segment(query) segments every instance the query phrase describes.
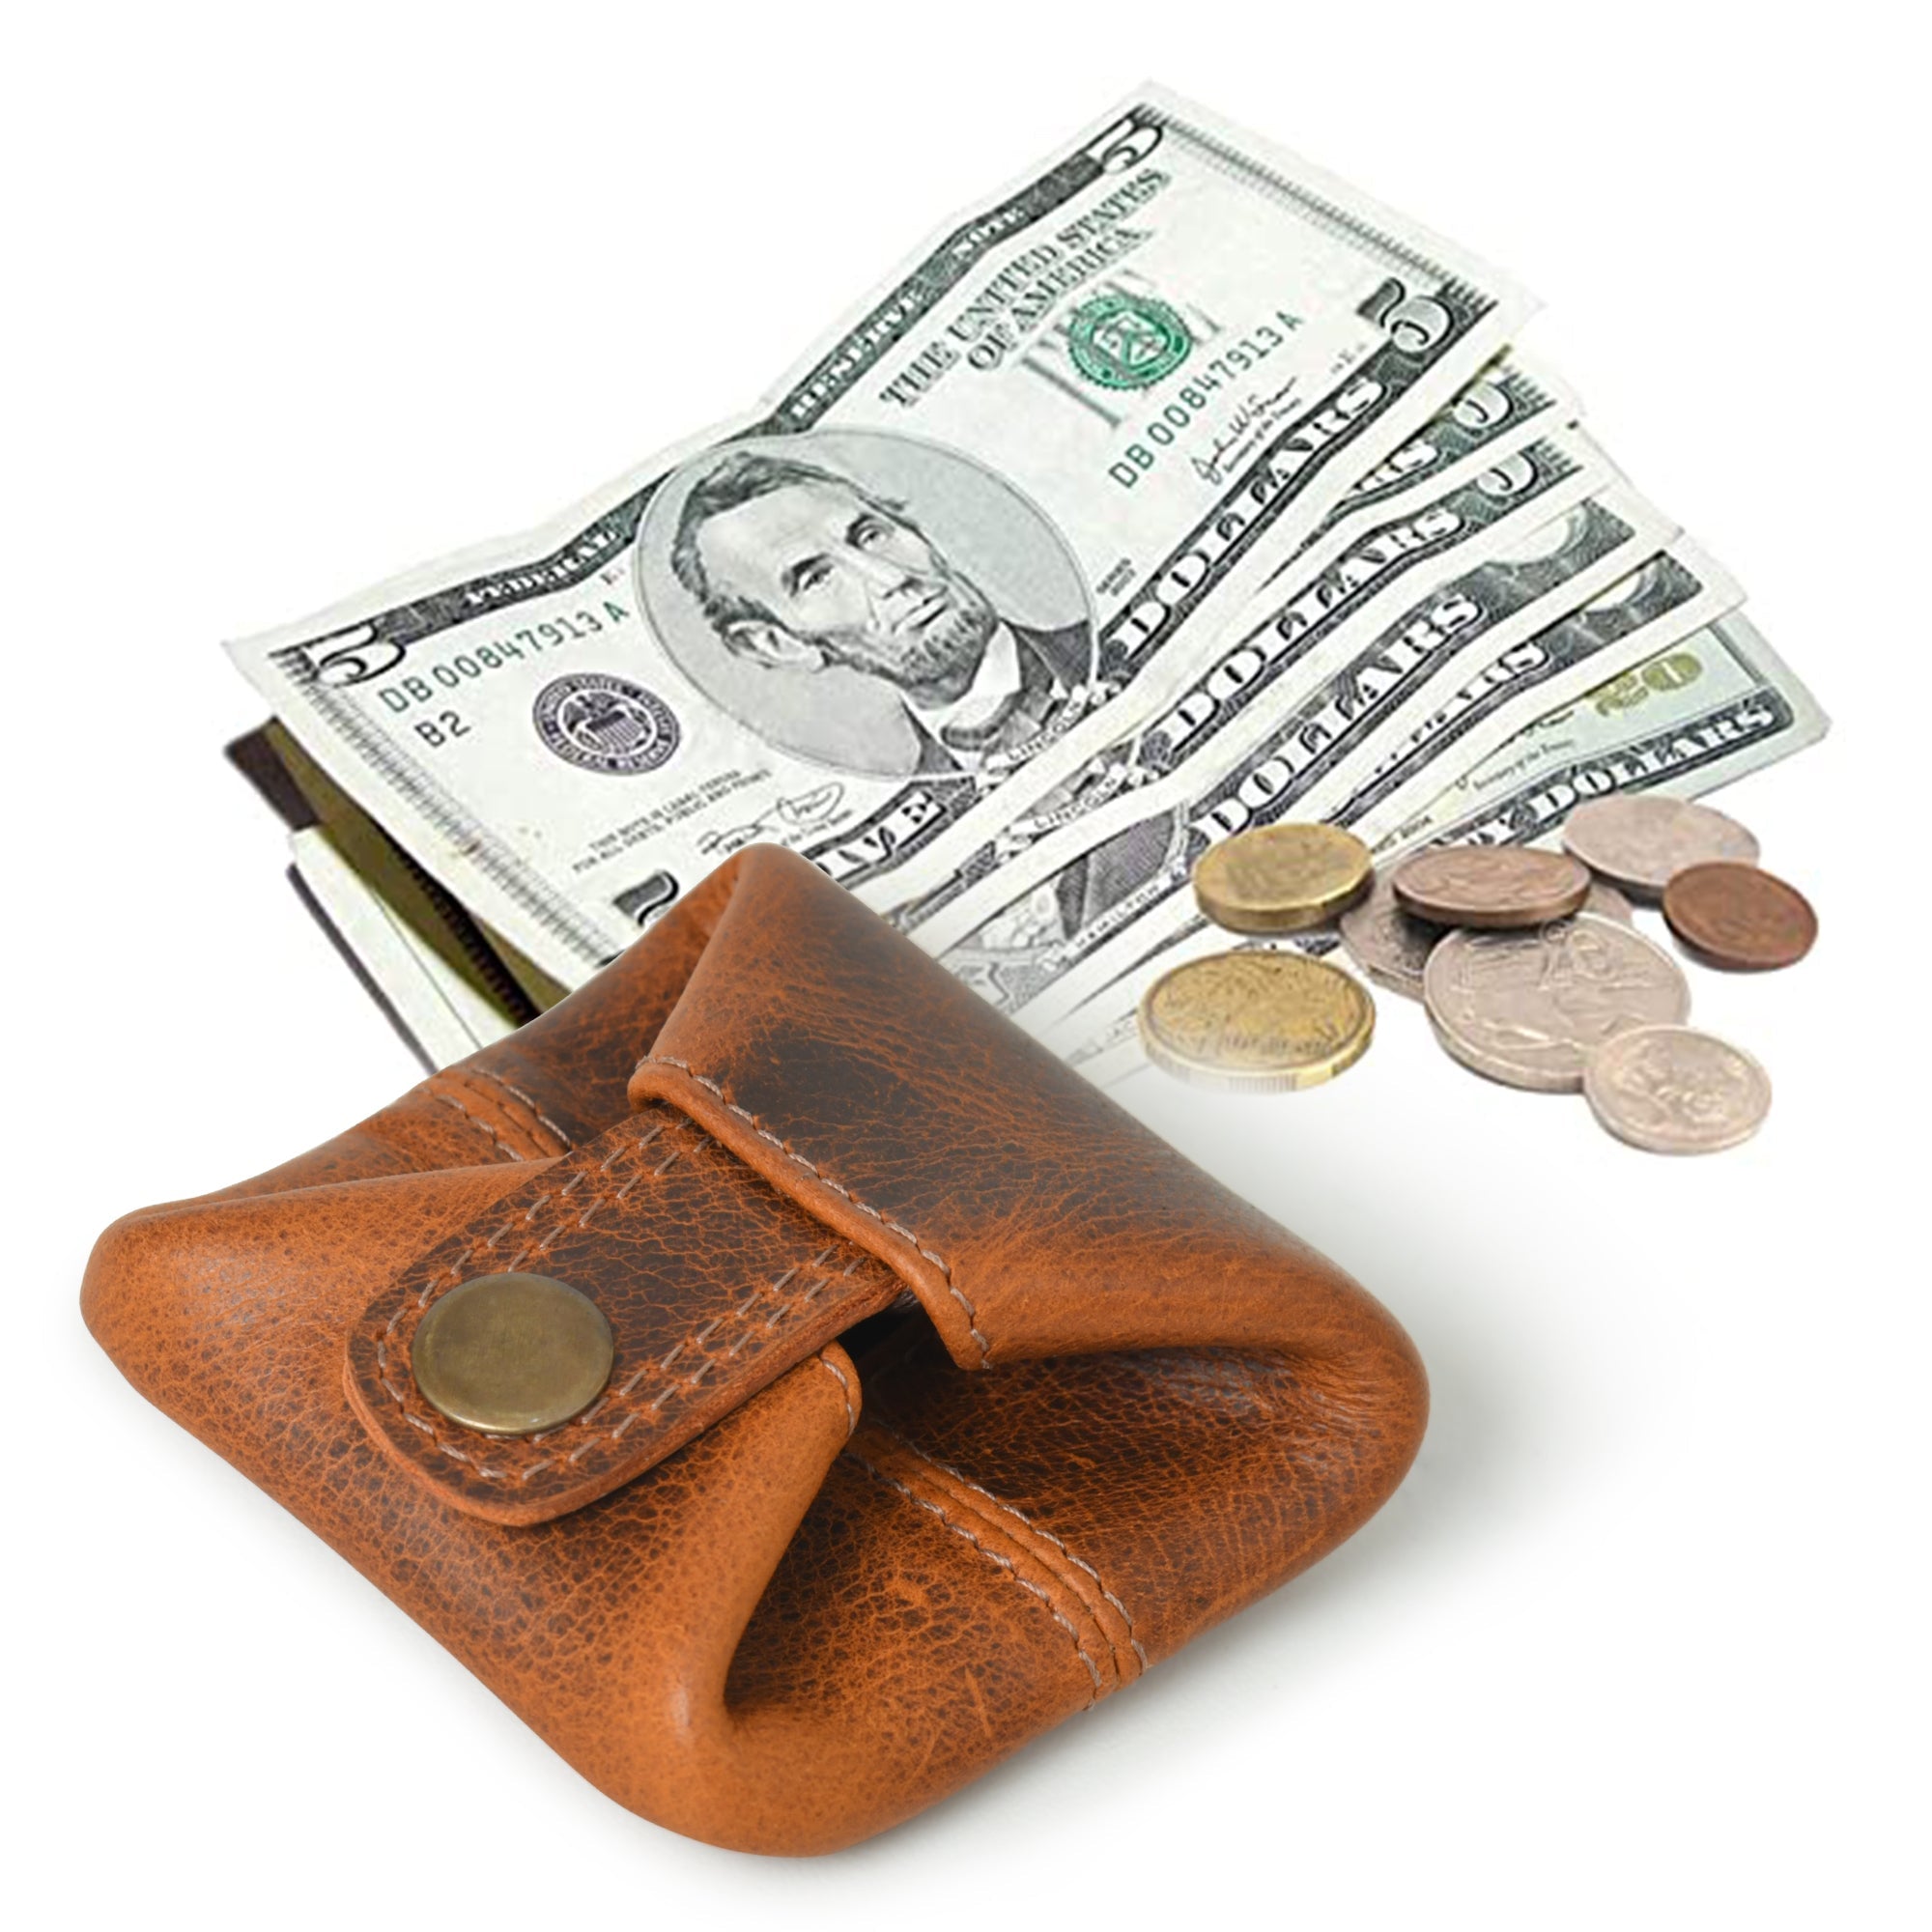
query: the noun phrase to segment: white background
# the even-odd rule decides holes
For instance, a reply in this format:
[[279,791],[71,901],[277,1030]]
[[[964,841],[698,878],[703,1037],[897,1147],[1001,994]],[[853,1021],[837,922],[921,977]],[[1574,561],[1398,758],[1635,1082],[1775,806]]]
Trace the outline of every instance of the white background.
[[[6,186],[4,416],[11,1126],[7,1499],[5,1887],[19,1924],[841,1924],[1922,1925],[1925,1626],[1927,502],[1924,71],[1877,6],[1064,6],[413,9],[38,8],[9,25],[0,130]],[[122,1209],[236,1179],[356,1120],[417,1074],[284,884],[281,832],[218,756],[258,707],[215,646],[444,550],[536,521],[659,444],[738,406],[944,215],[1060,143],[1150,70],[1520,272],[1549,304],[1527,339],[1577,384],[1609,448],[1752,589],[1752,612],[1836,719],[1827,745],[1725,797],[1823,916],[1817,952],[1779,977],[1694,976],[1695,1017],[1758,1053],[1777,1088],[1767,1131],[1744,1151],[1675,1164],[1611,1143],[1579,1102],[1492,1088],[1440,1057],[1418,1010],[1387,996],[1371,1057],[1330,1089],[1249,1103],[1138,1075],[1123,1096],[1187,1151],[1358,1274],[1410,1327],[1434,1376],[1435,1419],[1414,1474],[1377,1520],[1320,1569],[917,1822],[850,1854],[803,1864],[717,1853],[628,1817],[590,1788],[317,1539],[130,1392],[82,1331],[74,1297],[92,1234]]]

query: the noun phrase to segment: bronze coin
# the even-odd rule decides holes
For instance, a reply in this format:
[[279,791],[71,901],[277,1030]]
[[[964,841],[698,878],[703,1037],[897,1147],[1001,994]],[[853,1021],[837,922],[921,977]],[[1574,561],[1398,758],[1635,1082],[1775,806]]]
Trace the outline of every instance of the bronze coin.
[[1391,880],[1397,901],[1412,916],[1439,925],[1487,929],[1519,929],[1540,925],[1577,912],[1588,896],[1592,878],[1586,866],[1564,854],[1520,847],[1452,846],[1428,850],[1402,863]]
[[1768,970],[1788,966],[1804,956],[1815,941],[1819,924],[1811,905],[1794,887],[1754,866],[1730,862],[1712,862],[1687,867],[1673,874],[1663,894],[1662,908],[1669,928],[1686,947],[1712,964],[1738,970]]

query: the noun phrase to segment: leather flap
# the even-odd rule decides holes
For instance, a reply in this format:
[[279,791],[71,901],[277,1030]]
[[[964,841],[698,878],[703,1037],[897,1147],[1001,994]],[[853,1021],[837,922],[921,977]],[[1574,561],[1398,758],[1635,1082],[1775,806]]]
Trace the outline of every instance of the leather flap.
[[[506,1524],[544,1521],[626,1483],[909,1287],[961,1368],[1059,1354],[1191,1346],[1280,1348],[1287,1333],[1306,1357],[1342,1356],[1375,1344],[1380,1314],[1364,1296],[1336,1295],[1334,1269],[1153,1136],[813,867],[778,847],[751,847],[718,869],[597,980],[499,1046],[420,1089],[412,1113],[446,1134],[463,1125],[496,1152],[529,1162],[531,1178],[461,1234],[440,1242],[370,1304],[350,1336],[344,1373],[353,1404],[377,1441],[455,1507]],[[554,1275],[596,1299],[615,1333],[616,1364],[603,1398],[571,1423],[528,1438],[491,1437],[458,1427],[425,1402],[411,1374],[411,1338],[436,1297],[477,1274],[525,1270]],[[610,1064],[629,1035],[636,1056],[624,1117]]]
[[886,1262],[912,1286],[959,1366],[1126,1348],[1279,1345],[1286,1321],[1311,1355],[1346,1352],[1363,1341],[1356,1300],[1334,1295],[1335,1270],[1270,1220],[1196,1168],[813,867],[779,847],[748,847],[676,906],[650,937],[692,962],[682,993],[629,1082],[633,1105],[672,1102],[821,1222]]
[[[769,1187],[677,1110],[653,1104],[561,1159],[530,1163],[531,1175],[456,1235],[436,1244],[364,1308],[349,1338],[344,1376],[352,1406],[386,1451],[456,1508],[505,1524],[536,1523],[580,1507],[633,1479],[903,1292],[895,1271]],[[615,1362],[602,1397],[569,1423],[527,1437],[494,1436],[458,1425],[428,1403],[412,1377],[412,1341],[438,1297],[477,1275],[521,1271],[553,1275],[590,1296],[612,1327]]]

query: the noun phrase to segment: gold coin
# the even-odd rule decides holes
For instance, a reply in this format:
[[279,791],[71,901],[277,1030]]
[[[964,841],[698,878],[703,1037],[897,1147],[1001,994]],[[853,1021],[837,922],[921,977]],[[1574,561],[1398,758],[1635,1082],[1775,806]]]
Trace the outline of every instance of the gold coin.
[[1350,832],[1321,823],[1283,823],[1243,832],[1209,849],[1194,867],[1193,885],[1200,909],[1217,924],[1236,932],[1265,934],[1301,930],[1330,923],[1366,895],[1373,881],[1373,862],[1367,846]]
[[1153,983],[1143,997],[1137,1017],[1148,1057],[1172,1073],[1198,1083],[1255,1092],[1306,1088],[1330,1079],[1359,1060],[1374,1036],[1375,1003],[1361,984],[1337,968],[1291,952],[1255,951],[1225,952],[1177,966]]

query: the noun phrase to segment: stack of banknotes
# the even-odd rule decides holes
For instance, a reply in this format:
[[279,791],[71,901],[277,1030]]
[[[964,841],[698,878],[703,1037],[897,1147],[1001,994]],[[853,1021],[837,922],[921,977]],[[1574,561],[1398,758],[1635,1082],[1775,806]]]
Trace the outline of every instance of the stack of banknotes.
[[1104,1079],[1139,1065],[1131,1014],[1144,986],[1176,962],[1229,943],[1199,917],[1189,874],[1215,840],[1285,818],[1348,825],[1385,860],[1433,842],[1545,839],[1577,803],[1625,789],[1701,794],[1816,740],[1825,719],[1742,611],[1739,585],[1588,436],[1566,385],[1512,347],[1532,303],[1507,276],[1356,190],[1189,103],[1151,88],[932,238],[740,415],[653,458],[540,529],[428,567],[232,650],[274,714],[242,759],[292,819],[298,880],[429,1063],[460,1059],[580,985],[734,850],[761,839],[803,853],[1074,1064]]

